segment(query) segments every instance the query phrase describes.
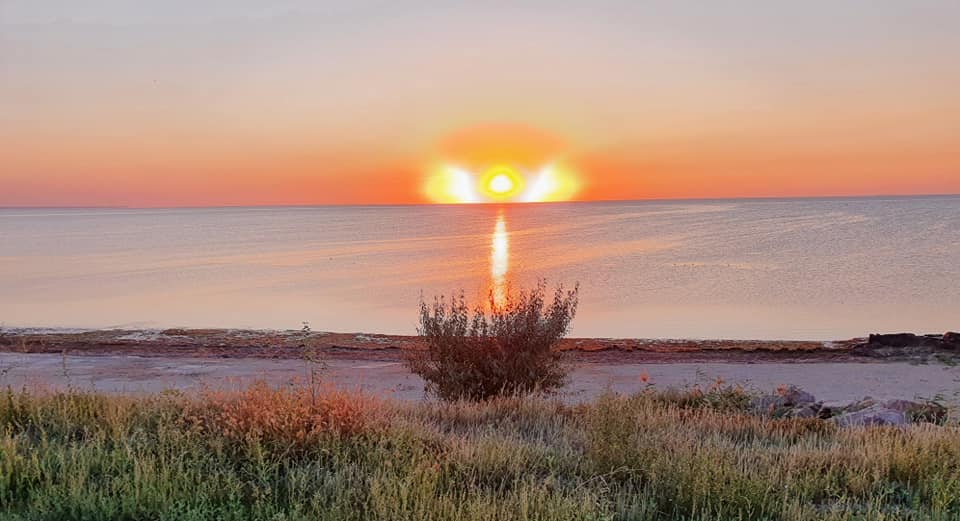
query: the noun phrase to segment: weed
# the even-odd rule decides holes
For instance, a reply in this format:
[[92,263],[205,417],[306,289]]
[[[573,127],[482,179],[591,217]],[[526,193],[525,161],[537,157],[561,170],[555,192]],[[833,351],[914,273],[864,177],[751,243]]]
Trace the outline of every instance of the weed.
[[578,287],[566,292],[562,286],[557,287],[551,304],[545,299],[546,284],[542,280],[533,289],[515,294],[509,290],[501,302],[490,292],[489,312],[482,306],[477,306],[471,315],[462,293],[448,302],[442,296],[435,299],[432,306],[421,300],[419,333],[426,343],[426,350],[413,352],[407,360],[408,367],[426,381],[428,391],[446,400],[465,399],[480,400],[502,395],[524,394],[536,391],[549,391],[563,386],[568,370],[557,348],[575,315],[578,302]]

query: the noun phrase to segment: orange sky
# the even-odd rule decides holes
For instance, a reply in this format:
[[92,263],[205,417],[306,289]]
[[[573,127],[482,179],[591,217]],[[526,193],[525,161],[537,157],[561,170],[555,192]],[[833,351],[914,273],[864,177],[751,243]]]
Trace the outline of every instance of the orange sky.
[[582,186],[577,200],[960,193],[960,35],[949,21],[960,19],[960,3],[942,2],[807,3],[773,8],[761,2],[693,9],[670,2],[608,2],[591,9],[534,2],[525,7],[450,7],[426,1],[390,4],[342,3],[328,9],[292,0],[270,6],[243,1],[199,10],[179,0],[145,11],[120,2],[69,3],[3,2],[0,11],[0,206],[160,206],[421,203],[423,180],[436,161],[453,159],[482,170],[488,161],[522,165],[561,160],[577,173]]

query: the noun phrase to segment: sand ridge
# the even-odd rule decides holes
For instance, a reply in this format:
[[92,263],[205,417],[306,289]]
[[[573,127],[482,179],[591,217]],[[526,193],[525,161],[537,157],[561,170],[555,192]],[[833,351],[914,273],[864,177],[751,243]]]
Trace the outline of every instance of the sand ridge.
[[[420,338],[413,336],[361,333],[305,332],[294,330],[192,329],[134,330],[72,330],[19,328],[0,330],[0,352],[43,353],[67,353],[91,355],[131,354],[140,356],[297,359],[303,357],[304,347],[314,349],[331,358],[362,359],[388,361],[402,360],[404,351],[423,348]],[[575,360],[584,362],[675,361],[837,361],[864,358],[855,355],[853,348],[862,338],[832,342],[792,340],[700,340],[666,339],[566,338],[559,348],[570,353]]]

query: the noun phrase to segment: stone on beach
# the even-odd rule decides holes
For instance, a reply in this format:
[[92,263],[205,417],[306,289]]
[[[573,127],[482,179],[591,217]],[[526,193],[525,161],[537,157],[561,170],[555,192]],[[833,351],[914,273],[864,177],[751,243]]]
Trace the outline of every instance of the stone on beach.
[[816,402],[815,396],[795,386],[791,386],[779,394],[784,398],[784,405],[794,405],[792,406],[810,404]]
[[[841,414],[833,418],[838,425],[845,426],[872,425],[904,425],[910,423],[934,423],[939,424],[946,420],[947,411],[945,407],[937,403],[895,399],[876,403],[871,400],[866,408],[849,408]],[[861,404],[868,401],[865,400],[857,403]]]
[[844,413],[830,419],[838,425],[844,427],[886,425],[898,426],[908,424],[909,420],[905,414],[899,411],[885,407],[880,404],[875,404],[863,409]]
[[960,333],[954,332],[948,332],[943,335],[942,340],[945,348],[956,350],[960,350]]
[[882,403],[885,408],[898,411],[906,415],[908,419],[914,422],[924,422],[941,423],[946,420],[947,410],[945,406],[932,402],[919,402],[907,400],[888,400]]
[[791,386],[773,395],[763,395],[755,397],[751,401],[751,408],[757,411],[765,414],[788,415],[785,409],[793,408],[814,403],[816,401],[813,395],[795,386]]
[[875,334],[868,335],[867,346],[877,347],[910,348],[960,349],[960,333],[952,332],[947,332],[941,335],[937,334],[918,335],[913,333]]
[[913,333],[895,333],[891,334],[870,334],[868,338],[868,344],[877,346],[896,347],[900,348],[928,346],[933,347],[937,344],[937,339],[927,336],[919,336]]
[[831,421],[839,426],[846,427],[884,425],[897,426],[922,422],[940,424],[946,420],[948,410],[940,403],[897,399],[878,401],[869,396],[857,401],[844,401],[818,402],[812,394],[795,387],[791,387],[775,394],[757,396],[751,402],[751,407],[756,413],[779,418],[817,418]]

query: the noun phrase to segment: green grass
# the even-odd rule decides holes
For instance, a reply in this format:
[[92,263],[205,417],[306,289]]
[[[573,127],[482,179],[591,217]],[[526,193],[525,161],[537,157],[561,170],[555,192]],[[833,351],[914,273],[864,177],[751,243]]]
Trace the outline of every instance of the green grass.
[[955,426],[918,425],[907,428],[838,429],[820,420],[771,420],[744,413],[736,393],[643,393],[630,397],[604,396],[587,405],[569,406],[545,399],[501,399],[485,403],[438,403],[400,404],[335,393],[267,389],[261,386],[239,394],[204,393],[193,396],[174,394],[136,397],[83,393],[0,392],[0,519],[140,519],[173,520],[208,519],[532,520],[653,519],[675,520],[960,519],[960,429]]

